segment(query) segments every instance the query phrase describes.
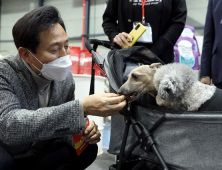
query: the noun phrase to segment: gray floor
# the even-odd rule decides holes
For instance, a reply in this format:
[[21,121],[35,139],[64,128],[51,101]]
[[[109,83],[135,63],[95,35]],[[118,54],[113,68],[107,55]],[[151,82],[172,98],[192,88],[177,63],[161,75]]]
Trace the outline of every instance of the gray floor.
[[104,123],[103,136],[102,134],[103,142],[103,153],[97,156],[97,158],[92,165],[87,168],[86,170],[108,170],[110,165],[115,164],[115,156],[108,153],[107,150],[109,146],[110,134],[110,123],[111,122],[107,121]]
[[86,170],[109,170],[109,166],[113,164],[115,164],[115,156],[108,153],[107,154],[107,150],[105,149],[103,149],[103,154],[97,156],[97,158],[92,165],[87,168]]

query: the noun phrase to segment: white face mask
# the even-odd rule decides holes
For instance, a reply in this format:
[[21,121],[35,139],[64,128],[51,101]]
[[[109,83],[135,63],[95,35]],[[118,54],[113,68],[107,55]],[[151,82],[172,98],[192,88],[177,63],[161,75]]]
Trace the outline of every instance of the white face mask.
[[33,64],[32,64],[36,69],[40,71],[40,75],[42,74],[46,79],[50,80],[54,80],[63,81],[67,76],[70,70],[70,68],[72,64],[71,60],[69,55],[67,55],[63,57],[61,57],[53,61],[46,64],[44,64],[40,61],[29,51],[43,66],[41,70],[40,70]]

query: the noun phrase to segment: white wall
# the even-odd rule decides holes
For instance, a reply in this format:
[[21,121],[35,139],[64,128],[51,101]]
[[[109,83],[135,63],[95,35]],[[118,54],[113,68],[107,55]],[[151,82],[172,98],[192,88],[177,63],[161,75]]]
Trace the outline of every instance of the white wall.
[[[189,25],[197,27],[203,27],[205,23],[206,13],[207,12],[208,0],[186,0],[188,12],[187,15],[187,19],[186,24]],[[203,35],[203,28],[202,30],[196,29],[196,35],[198,36]]]
[[[37,7],[38,7],[38,0],[2,0],[2,10],[1,21],[0,36],[0,40],[12,40],[12,28],[16,21],[29,11]],[[82,30],[83,8],[82,4],[83,0],[44,0],[44,5],[52,5],[58,8],[65,23],[68,37],[78,37],[82,35]],[[196,26],[204,26],[207,8],[208,0],[186,0],[188,10],[187,25]],[[90,0],[90,34],[103,34],[102,21],[102,16],[105,9],[106,4],[106,0]],[[13,42],[0,42],[0,52],[4,55],[8,53],[16,53],[16,49]],[[81,40],[70,40],[70,46],[77,46],[81,47],[82,45]],[[101,47],[98,49],[103,57],[109,50],[105,48]],[[98,37],[89,37],[94,38],[101,40],[108,40],[107,36],[100,36]],[[203,35],[203,30],[196,30],[196,35]]]
[[[1,21],[0,36],[0,40],[13,40],[12,33],[12,28],[16,21],[20,18],[26,13],[35,8],[38,7],[38,0],[2,0],[2,10]],[[44,0],[44,5],[51,5],[57,7],[65,23],[68,37],[79,37],[82,35],[83,11],[83,0]],[[102,27],[102,15],[105,9],[106,0],[91,0],[90,3],[90,34],[104,34]],[[9,53],[15,54],[17,50],[13,42],[0,42],[0,52],[3,56]],[[70,46],[77,46],[82,47],[82,44],[81,40],[70,40]],[[102,56],[108,51],[105,48],[100,47],[99,49]],[[101,36],[97,37],[89,37],[94,38],[102,40],[108,40],[107,36]]]
[[[9,0],[2,0],[2,12],[1,19],[0,38],[2,40],[11,40],[13,39],[12,34],[12,28],[16,21],[20,18],[26,13],[31,10],[37,7],[38,7],[38,0],[15,0],[17,1]],[[16,48],[13,42],[7,42],[5,43],[0,43],[0,52],[4,55],[8,54],[9,53],[16,53]]]

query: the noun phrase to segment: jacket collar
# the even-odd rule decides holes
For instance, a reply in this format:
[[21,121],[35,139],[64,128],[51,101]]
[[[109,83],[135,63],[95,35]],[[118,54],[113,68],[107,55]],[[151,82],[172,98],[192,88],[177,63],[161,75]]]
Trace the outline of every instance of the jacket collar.
[[[22,60],[19,54],[9,56],[4,60],[7,60],[7,63],[16,71],[18,79],[19,79],[20,83],[24,85],[24,92],[25,94],[27,99],[31,99],[26,101],[29,103],[29,109],[37,109],[38,107],[38,92],[37,85],[30,71],[25,65]],[[51,88],[51,95],[49,101],[48,106],[55,106],[61,104],[62,104],[62,93],[61,88],[66,88],[62,86],[64,86],[64,82],[62,81],[52,81]]]

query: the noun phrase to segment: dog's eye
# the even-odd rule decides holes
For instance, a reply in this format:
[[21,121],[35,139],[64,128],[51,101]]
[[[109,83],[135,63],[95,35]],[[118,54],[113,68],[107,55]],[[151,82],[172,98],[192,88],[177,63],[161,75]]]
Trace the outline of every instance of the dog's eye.
[[134,73],[132,74],[132,78],[136,80],[137,78],[138,80],[139,75]]

